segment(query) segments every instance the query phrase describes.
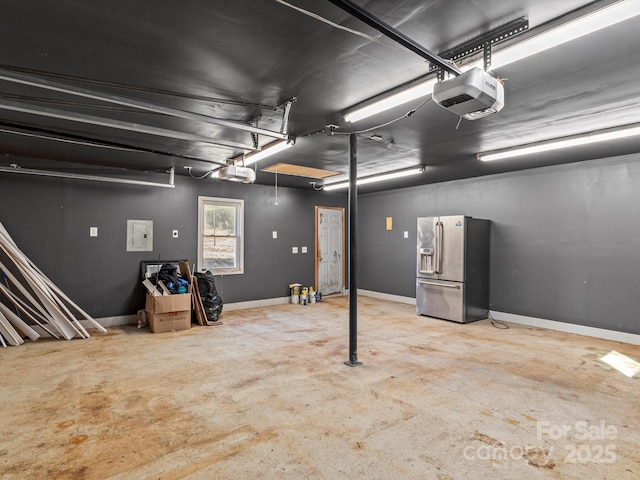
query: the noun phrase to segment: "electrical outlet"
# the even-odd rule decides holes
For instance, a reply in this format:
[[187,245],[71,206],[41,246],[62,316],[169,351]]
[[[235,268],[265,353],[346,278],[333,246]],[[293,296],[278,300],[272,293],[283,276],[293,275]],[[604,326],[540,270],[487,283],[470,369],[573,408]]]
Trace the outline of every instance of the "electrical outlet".
[[277,239],[278,237],[278,233],[277,231],[273,231],[272,233],[272,237],[273,239]]
[[172,233],[172,237],[174,238],[178,238],[179,236],[179,231],[177,230],[173,230]]
[[90,229],[89,233],[90,237],[97,237],[98,235],[98,227],[90,227]]
[[407,238],[409,238],[409,233],[408,231],[404,231],[404,236],[405,240]]
[[308,247],[305,246],[301,247],[301,252],[304,254],[308,253],[307,252],[307,248]]
[[298,252],[298,247],[292,247],[292,252],[293,254],[297,254]]

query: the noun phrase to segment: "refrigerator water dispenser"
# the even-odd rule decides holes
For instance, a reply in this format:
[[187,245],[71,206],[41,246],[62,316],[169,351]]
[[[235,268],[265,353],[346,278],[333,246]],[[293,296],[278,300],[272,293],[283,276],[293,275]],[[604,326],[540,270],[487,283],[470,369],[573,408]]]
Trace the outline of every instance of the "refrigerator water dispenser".
[[435,266],[434,257],[434,248],[420,248],[420,269],[419,273],[426,274],[431,274],[435,273],[434,264]]

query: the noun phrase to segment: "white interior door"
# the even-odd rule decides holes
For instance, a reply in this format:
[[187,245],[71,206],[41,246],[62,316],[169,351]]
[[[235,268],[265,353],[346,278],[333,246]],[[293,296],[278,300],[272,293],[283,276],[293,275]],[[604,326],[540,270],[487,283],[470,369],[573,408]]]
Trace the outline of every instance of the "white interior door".
[[317,291],[325,295],[342,292],[344,284],[343,276],[344,268],[344,209],[333,207],[316,207],[316,279]]

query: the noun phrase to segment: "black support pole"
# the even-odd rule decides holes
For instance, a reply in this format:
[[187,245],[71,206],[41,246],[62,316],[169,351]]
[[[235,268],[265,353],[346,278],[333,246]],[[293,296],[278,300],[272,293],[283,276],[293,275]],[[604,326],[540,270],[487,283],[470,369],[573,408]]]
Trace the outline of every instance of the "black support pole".
[[349,360],[343,363],[351,367],[362,365],[358,360],[357,355],[357,241],[356,237],[357,225],[357,135],[353,133],[349,135],[349,247]]

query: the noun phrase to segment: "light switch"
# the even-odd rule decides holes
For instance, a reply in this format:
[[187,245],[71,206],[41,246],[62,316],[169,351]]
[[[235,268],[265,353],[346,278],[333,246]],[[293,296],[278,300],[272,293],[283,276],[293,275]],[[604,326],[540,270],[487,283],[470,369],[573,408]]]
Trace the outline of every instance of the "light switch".
[[297,254],[298,252],[298,247],[292,247],[292,252],[293,254]]
[[404,231],[404,236],[405,240],[407,238],[409,238],[409,233],[408,231]]
[[90,227],[90,231],[89,233],[90,237],[97,237],[98,235],[98,227]]
[[173,230],[172,233],[172,237],[174,238],[178,238],[179,236],[179,231],[177,230]]
[[301,252],[304,254],[308,253],[307,252],[307,248],[308,247],[305,246],[301,247]]
[[278,235],[277,231],[273,231],[272,233],[272,237],[273,239],[277,239]]

